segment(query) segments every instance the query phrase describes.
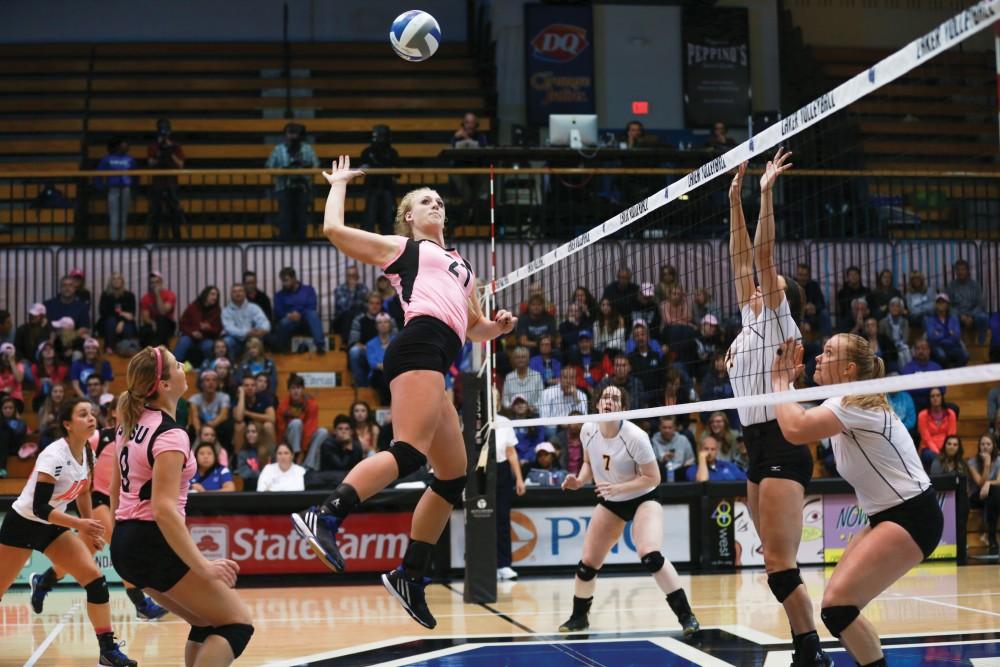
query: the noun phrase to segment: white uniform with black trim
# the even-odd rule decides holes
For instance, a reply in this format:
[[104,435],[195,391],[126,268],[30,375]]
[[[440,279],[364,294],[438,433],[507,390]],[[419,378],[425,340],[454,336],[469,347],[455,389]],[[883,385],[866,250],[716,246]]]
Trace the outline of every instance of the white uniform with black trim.
[[843,396],[826,399],[822,405],[834,413],[845,430],[831,438],[838,472],[855,490],[859,506],[869,515],[876,514],[921,494],[931,486],[911,437],[899,418],[889,409],[868,409],[842,404]]
[[50,444],[39,454],[29,479],[19,496],[12,505],[12,509],[23,518],[48,525],[52,524],[36,516],[33,511],[34,495],[39,473],[46,473],[55,479],[54,491],[49,504],[56,510],[65,512],[67,505],[74,500],[86,486],[89,476],[87,453],[83,452],[83,461],[79,462],[75,459],[69,445],[64,437]]
[[[581,442],[589,458],[592,471],[596,483],[618,484],[631,481],[640,475],[639,468],[643,464],[657,461],[649,438],[645,431],[631,422],[623,421],[618,433],[611,438],[606,438],[601,434],[597,423],[590,422],[583,425],[580,435]],[[605,499],[614,502],[626,501],[646,494],[657,488],[655,484],[648,487],[626,493],[615,494]]]
[[[772,392],[771,373],[776,351],[779,345],[789,338],[801,341],[801,334],[791,315],[787,299],[782,295],[781,303],[775,311],[764,306],[760,314],[755,316],[752,307],[748,302],[741,310],[742,330],[729,348],[727,359],[731,384],[735,398],[757,396]],[[737,408],[741,423],[745,426],[763,423],[776,419],[775,406],[754,406]]]

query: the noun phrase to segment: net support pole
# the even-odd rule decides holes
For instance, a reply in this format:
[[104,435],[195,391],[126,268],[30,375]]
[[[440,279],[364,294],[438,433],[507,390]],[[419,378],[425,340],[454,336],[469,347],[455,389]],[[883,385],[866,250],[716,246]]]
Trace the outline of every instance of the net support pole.
[[465,545],[465,566],[463,600],[467,603],[491,603],[496,601],[497,587],[496,463],[492,445],[493,433],[479,429],[486,420],[487,410],[487,382],[477,373],[463,373],[462,378],[462,408],[463,430],[468,459],[467,476],[464,503]]

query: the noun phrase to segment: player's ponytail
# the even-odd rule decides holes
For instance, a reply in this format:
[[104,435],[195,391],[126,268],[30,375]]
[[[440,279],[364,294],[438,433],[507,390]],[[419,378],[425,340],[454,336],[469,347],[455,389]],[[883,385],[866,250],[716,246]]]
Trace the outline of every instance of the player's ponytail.
[[[839,334],[844,339],[844,361],[855,364],[857,370],[856,381],[883,378],[885,374],[884,361],[874,353],[868,340],[855,334]],[[871,410],[879,409],[892,410],[885,394],[865,394],[845,396],[842,401],[843,406],[854,406],[862,409]]]
[[120,428],[126,439],[138,423],[146,403],[155,400],[158,394],[159,381],[169,379],[169,365],[165,363],[166,350],[161,346],[156,348],[150,347],[144,348],[134,355],[129,362],[126,374],[127,389],[118,396],[117,411]]

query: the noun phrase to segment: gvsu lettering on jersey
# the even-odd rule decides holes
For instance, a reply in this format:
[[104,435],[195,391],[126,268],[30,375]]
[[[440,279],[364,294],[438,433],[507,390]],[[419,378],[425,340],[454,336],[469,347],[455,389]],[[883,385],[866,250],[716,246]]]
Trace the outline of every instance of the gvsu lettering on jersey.
[[531,41],[535,58],[548,62],[565,63],[572,61],[589,46],[585,29],[579,26],[564,24],[550,24],[535,36]]
[[140,425],[137,424],[132,430],[129,440],[138,444],[142,443],[149,433],[149,427]]

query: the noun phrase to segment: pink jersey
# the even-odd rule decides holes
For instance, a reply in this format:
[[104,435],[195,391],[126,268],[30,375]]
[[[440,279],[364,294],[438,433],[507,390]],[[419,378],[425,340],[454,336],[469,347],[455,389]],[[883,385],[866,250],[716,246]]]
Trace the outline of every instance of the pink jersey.
[[115,514],[116,521],[135,520],[153,521],[151,503],[153,467],[156,457],[168,451],[178,451],[185,455],[186,459],[178,491],[177,510],[184,517],[190,481],[196,471],[196,464],[187,432],[168,415],[158,410],[146,408],[127,440],[121,428],[117,432],[115,452],[122,478],[118,509]]
[[89,442],[95,454],[93,477],[91,488],[95,491],[110,496],[110,489],[115,461],[115,429],[108,428],[95,431]]
[[416,241],[402,236],[395,236],[395,240],[399,243],[399,251],[382,269],[400,296],[406,323],[417,316],[431,316],[443,322],[455,331],[461,341],[465,342],[468,323],[468,300],[475,286],[475,276],[470,264],[453,248],[443,248],[431,240]]

